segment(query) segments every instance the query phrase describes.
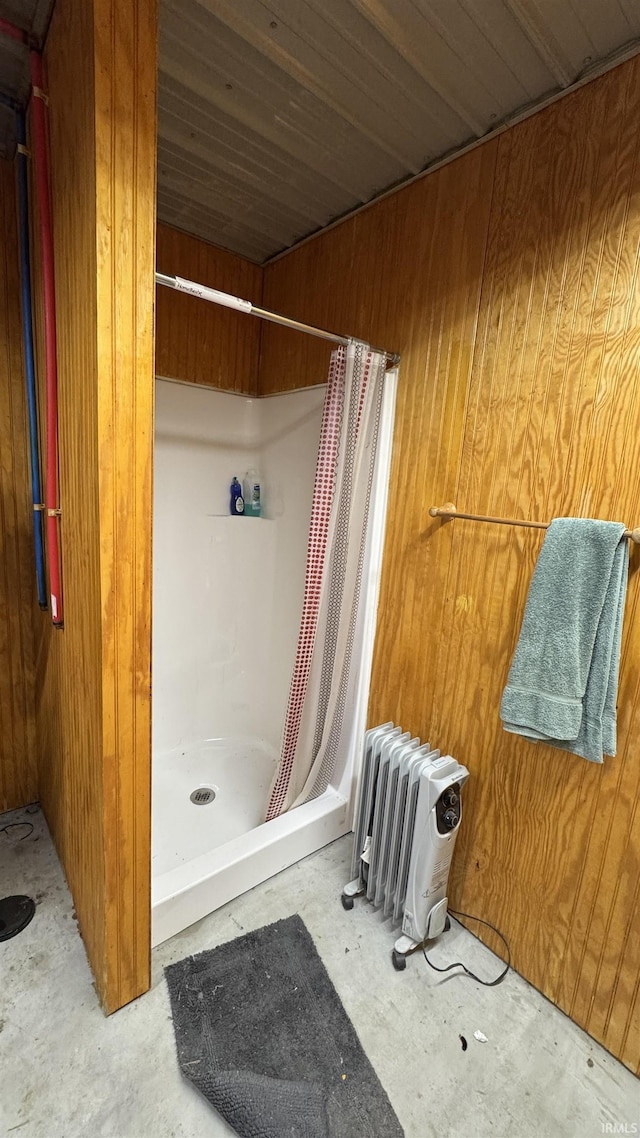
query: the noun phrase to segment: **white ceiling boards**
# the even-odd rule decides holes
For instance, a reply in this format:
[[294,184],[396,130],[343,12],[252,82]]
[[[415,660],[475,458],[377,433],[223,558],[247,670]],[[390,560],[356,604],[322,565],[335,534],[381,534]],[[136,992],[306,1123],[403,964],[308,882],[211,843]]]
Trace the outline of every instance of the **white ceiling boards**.
[[640,0],[160,0],[158,207],[159,219],[260,262],[499,125],[503,120],[572,84],[583,73],[640,38]]

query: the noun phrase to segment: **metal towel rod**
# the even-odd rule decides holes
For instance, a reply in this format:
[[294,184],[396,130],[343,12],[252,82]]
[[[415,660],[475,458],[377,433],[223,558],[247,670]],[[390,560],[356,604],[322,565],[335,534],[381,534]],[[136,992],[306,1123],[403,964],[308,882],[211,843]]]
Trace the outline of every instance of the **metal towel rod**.
[[[466,520],[539,529],[547,529],[550,523],[530,521],[525,520],[464,513],[457,510],[454,504],[448,503],[441,507],[431,507],[429,511],[430,517],[441,517],[449,519],[457,518]],[[632,530],[626,529],[622,535],[636,544],[640,544],[640,526]]]

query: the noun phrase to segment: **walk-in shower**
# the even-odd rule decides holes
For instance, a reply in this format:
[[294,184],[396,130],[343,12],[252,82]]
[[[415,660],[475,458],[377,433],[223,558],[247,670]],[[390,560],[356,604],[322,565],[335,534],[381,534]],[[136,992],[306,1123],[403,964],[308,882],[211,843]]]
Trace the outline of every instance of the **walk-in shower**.
[[[394,370],[387,372],[382,398],[362,580],[357,689],[347,712],[351,733],[341,751],[327,789],[318,797],[265,822],[280,751],[303,605],[309,528],[326,389],[324,385],[259,399],[160,378],[156,382],[153,619],[153,772],[152,861],[153,943],[157,944],[249,888],[350,830],[358,769],[357,740],[365,725],[389,472],[396,378]],[[263,516],[237,518],[229,513],[228,486],[234,473],[239,479],[251,467],[261,471]]]

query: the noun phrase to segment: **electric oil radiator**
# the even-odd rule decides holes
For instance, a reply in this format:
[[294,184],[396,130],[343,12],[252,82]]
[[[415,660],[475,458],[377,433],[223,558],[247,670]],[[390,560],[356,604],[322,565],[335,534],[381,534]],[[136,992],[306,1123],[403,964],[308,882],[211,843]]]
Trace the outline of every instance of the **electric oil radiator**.
[[435,938],[450,924],[447,914],[447,887],[450,865],[461,818],[461,788],[468,778],[468,771],[452,757],[430,747],[390,723],[366,731],[361,781],[356,813],[352,879],[344,888],[341,901],[345,909],[353,909],[355,896],[363,894],[396,923],[402,922],[402,936],[396,941],[392,956],[394,967],[399,970],[406,968],[406,956],[426,941]]

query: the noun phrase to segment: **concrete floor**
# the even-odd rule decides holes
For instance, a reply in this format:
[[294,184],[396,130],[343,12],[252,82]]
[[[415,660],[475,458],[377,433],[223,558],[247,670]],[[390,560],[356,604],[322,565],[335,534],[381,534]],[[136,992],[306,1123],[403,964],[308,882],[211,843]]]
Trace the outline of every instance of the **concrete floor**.
[[[35,830],[22,841],[19,828],[0,833],[0,896],[23,891],[38,900],[36,915],[26,931],[0,947],[0,1135],[36,1138],[217,1138],[233,1133],[178,1072],[163,966],[294,912],[301,913],[408,1138],[529,1138],[640,1133],[640,1082],[514,973],[499,988],[484,988],[464,976],[442,980],[416,955],[400,975],[390,966],[391,931],[367,903],[361,901],[350,914],[342,910],[338,896],[349,875],[350,839],[342,839],[208,917],[154,951],[152,991],[107,1020],[101,1012],[73,915],[73,905],[40,811],[2,815],[0,822],[30,820]],[[488,977],[496,974],[500,962],[456,924],[431,954],[436,964],[461,959]],[[473,1039],[476,1028],[488,1036],[486,1044]],[[460,1033],[469,1041],[463,1052]]]

